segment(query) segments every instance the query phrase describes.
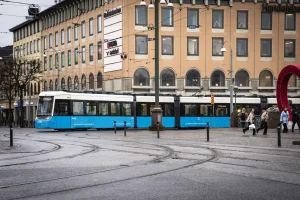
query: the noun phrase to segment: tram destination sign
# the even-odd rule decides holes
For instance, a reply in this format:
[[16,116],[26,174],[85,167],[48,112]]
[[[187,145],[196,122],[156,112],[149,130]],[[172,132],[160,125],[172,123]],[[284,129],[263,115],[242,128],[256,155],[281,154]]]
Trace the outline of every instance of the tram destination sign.
[[272,11],[280,12],[284,12],[291,13],[300,12],[300,6],[288,5],[283,6],[281,5],[274,5],[262,4],[262,11],[269,12],[274,12]]

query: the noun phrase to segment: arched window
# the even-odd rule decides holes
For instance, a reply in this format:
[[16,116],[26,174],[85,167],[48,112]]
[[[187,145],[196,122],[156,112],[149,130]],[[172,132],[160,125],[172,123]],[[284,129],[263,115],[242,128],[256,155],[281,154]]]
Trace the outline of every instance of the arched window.
[[65,90],[65,79],[63,77],[61,80],[61,89],[64,90]]
[[33,88],[33,84],[31,82],[30,87],[30,94],[32,97],[34,93]]
[[86,78],[85,74],[82,75],[81,84],[81,88],[82,90],[86,90]]
[[55,82],[55,90],[58,90],[58,79],[56,77]]
[[71,90],[72,85],[72,81],[71,77],[68,77],[68,88],[66,89]]
[[89,89],[94,89],[94,77],[93,73],[90,73],[89,78]]
[[74,79],[74,90],[78,90],[79,88],[79,80],[77,74]]
[[211,76],[211,86],[216,87],[223,86],[224,88],[225,84],[225,76],[223,72],[224,71],[219,70],[217,70],[213,72]]
[[259,86],[262,87],[272,87],[273,85],[273,77],[272,73],[268,70],[265,70],[261,72],[259,76]]
[[41,82],[38,82],[38,93],[39,95],[41,90],[40,89],[41,84],[40,86]]
[[102,88],[102,73],[100,72],[98,72],[97,77],[97,88]]
[[44,91],[47,91],[48,90],[48,86],[47,81],[44,81]]
[[175,86],[175,73],[169,68],[165,69],[161,72],[161,78],[160,76],[161,82],[161,86]]
[[150,78],[149,73],[146,69],[142,68],[140,68],[136,70],[134,74],[134,86],[149,86],[150,84]]
[[34,83],[34,95],[38,94],[37,93],[37,90],[36,83]]
[[192,69],[193,70],[189,70],[186,75],[186,86],[200,86],[200,74],[198,70]]
[[290,78],[288,84],[289,87],[297,87],[297,77],[294,73]]
[[239,87],[245,87],[249,86],[249,75],[247,71],[243,70],[239,70],[235,75],[235,85]]
[[49,85],[49,90],[52,91],[53,91],[53,82],[54,81],[50,80]]

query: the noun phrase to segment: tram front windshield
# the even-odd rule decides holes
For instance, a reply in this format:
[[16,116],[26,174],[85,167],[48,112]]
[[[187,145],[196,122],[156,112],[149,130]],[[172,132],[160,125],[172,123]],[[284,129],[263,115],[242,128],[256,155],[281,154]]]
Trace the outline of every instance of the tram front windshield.
[[50,116],[52,115],[53,101],[54,98],[52,97],[39,97],[38,107],[37,112],[37,117],[45,117]]

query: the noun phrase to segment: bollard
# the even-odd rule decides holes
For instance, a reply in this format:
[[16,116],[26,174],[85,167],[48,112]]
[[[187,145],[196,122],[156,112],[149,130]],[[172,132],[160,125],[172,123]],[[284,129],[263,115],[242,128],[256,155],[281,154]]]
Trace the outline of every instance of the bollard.
[[13,131],[12,124],[9,125],[10,129],[10,145],[12,148],[13,144]]
[[160,138],[159,125],[161,123],[157,122],[157,138]]
[[278,146],[281,147],[281,125],[280,121],[277,125],[278,141]]
[[124,136],[126,136],[126,121],[124,121]]
[[114,121],[114,132],[116,135],[116,121]]
[[207,130],[207,142],[209,142],[209,123],[208,121],[206,126]]

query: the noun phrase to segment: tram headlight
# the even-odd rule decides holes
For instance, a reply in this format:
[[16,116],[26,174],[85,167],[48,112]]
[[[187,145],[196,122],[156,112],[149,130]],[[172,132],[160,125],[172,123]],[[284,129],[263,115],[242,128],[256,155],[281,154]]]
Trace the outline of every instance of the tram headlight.
[[46,117],[45,120],[48,120],[52,117]]

